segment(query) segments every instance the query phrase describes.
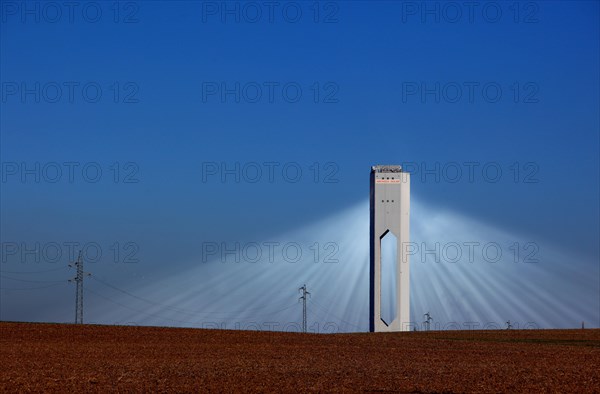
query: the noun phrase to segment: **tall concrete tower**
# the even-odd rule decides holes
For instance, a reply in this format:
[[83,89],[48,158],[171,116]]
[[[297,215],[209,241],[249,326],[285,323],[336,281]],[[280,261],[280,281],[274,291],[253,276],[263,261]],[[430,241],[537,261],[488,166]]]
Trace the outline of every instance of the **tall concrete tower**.
[[410,185],[410,175],[402,170],[400,166],[379,165],[371,167],[370,182],[370,332],[399,331],[408,331],[410,327],[409,257],[407,251],[409,239]]

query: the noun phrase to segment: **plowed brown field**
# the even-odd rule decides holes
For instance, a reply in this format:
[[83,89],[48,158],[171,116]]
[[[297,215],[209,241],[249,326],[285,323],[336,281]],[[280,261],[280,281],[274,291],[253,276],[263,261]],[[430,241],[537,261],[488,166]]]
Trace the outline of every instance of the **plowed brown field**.
[[138,391],[154,392],[259,391],[293,392],[299,391],[487,392],[600,392],[600,330],[449,331],[435,332],[336,334],[307,334],[144,327],[17,323],[2,322],[0,326],[0,392],[45,391],[75,392]]

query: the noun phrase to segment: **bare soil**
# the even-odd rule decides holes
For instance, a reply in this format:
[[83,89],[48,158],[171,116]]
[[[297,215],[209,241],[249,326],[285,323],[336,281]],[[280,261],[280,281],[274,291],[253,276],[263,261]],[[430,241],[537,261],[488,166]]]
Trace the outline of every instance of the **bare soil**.
[[393,333],[327,334],[309,334],[146,327],[22,323],[1,322],[0,327],[0,392],[104,392],[108,391],[137,392],[295,392],[299,391],[436,392],[579,392],[600,392],[600,329],[572,330],[450,331]]

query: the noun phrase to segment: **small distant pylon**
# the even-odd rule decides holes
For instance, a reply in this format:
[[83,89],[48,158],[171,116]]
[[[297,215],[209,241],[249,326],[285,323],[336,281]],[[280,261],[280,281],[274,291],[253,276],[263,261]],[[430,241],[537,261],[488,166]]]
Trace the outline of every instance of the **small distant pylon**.
[[424,324],[425,331],[430,331],[430,322],[433,320],[429,312],[428,312],[424,314],[425,319]]
[[509,319],[506,323],[507,324],[507,328],[505,329],[509,330],[512,329],[512,325]]
[[82,251],[79,251],[78,259],[75,263],[69,264],[69,267],[76,268],[76,276],[68,281],[71,282],[75,282],[76,284],[75,316],[75,324],[83,324],[83,280],[85,276],[91,276],[91,274],[83,271],[83,262]]
[[302,328],[302,332],[305,333],[307,332],[307,308],[306,306],[307,296],[310,296],[310,292],[307,291],[307,288],[305,283],[303,286],[298,289],[301,293],[303,295],[299,298],[303,303],[303,307]]

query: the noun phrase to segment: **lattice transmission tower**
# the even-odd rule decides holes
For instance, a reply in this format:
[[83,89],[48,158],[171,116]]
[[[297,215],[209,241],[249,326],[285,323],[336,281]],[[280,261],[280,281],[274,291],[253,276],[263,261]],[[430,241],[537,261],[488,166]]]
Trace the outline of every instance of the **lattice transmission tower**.
[[75,282],[76,284],[75,314],[75,324],[83,324],[83,283],[84,277],[92,275],[83,271],[83,262],[82,251],[80,251],[76,262],[68,265],[70,267],[76,269],[76,276],[72,279],[69,280],[69,282]]
[[303,286],[298,289],[301,292],[302,296],[298,299],[303,302],[303,306],[302,327],[302,332],[305,333],[307,332],[307,305],[306,307],[307,296],[310,296],[310,292],[307,291],[307,288],[305,283]]

